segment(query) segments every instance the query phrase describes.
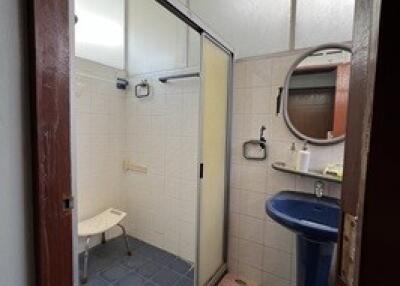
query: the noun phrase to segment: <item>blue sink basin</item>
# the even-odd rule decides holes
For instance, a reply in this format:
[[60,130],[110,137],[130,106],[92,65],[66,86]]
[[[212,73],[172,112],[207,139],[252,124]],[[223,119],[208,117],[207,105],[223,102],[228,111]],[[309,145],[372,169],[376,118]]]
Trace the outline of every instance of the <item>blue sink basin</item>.
[[338,230],[340,214],[340,206],[338,200],[331,198],[318,198],[314,195],[290,191],[282,191],[266,202],[266,212],[275,221],[291,230],[308,238],[318,241],[324,241],[337,242]]
[[297,286],[328,286],[328,279],[331,266],[334,244],[337,240],[338,236],[338,229],[340,218],[340,205],[338,200],[331,198],[318,198],[314,195],[290,191],[282,191],[266,202],[266,211],[269,216],[278,223],[293,231],[297,234]]

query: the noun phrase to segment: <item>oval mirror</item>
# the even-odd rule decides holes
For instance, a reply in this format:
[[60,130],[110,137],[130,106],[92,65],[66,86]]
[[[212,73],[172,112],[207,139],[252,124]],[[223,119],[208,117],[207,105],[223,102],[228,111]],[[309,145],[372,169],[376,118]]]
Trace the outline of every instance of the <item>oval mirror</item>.
[[343,45],[326,45],[315,48],[303,55],[292,65],[287,75],[284,88],[283,95],[284,118],[289,129],[299,138],[307,141],[312,144],[321,145],[335,144],[344,140],[346,127],[350,72],[351,56],[351,49]]

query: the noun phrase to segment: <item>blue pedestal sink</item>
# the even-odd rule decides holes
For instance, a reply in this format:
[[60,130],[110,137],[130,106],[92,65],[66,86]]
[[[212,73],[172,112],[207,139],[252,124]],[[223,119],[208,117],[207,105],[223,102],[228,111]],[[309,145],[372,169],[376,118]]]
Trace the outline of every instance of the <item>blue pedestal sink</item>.
[[338,229],[340,218],[340,205],[338,200],[331,198],[317,198],[315,195],[290,191],[282,191],[270,199],[266,203],[266,211],[269,216],[278,223],[291,230],[297,234],[297,286],[327,286],[334,247],[338,237]]

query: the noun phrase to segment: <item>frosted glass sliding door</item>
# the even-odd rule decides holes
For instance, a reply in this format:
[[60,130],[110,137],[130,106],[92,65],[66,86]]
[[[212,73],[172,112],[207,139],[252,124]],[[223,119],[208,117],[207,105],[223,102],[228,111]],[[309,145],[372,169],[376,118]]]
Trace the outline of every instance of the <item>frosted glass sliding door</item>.
[[202,109],[201,154],[200,158],[203,165],[203,175],[200,181],[199,202],[198,246],[197,281],[199,286],[208,284],[225,264],[224,258],[225,244],[225,216],[227,189],[228,167],[227,161],[228,119],[228,107],[231,61],[231,55],[217,45],[204,34],[202,40],[202,61],[201,65],[202,95]]

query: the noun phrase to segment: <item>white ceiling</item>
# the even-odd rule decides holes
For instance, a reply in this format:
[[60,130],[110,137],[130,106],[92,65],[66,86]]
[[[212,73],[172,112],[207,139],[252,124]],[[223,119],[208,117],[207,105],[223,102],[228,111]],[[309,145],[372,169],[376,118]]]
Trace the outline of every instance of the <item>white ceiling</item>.
[[191,10],[234,48],[236,53],[237,57],[247,57],[285,50],[289,49],[290,21],[290,0],[216,0],[190,0],[189,5]]
[[[209,26],[235,49],[237,58],[256,56],[288,50],[290,46],[290,32],[291,0],[186,0],[190,9]],[[291,43],[297,48],[309,47],[330,42],[342,42],[351,41],[352,37],[354,4],[355,0],[296,0],[297,5],[295,32],[295,43]]]

